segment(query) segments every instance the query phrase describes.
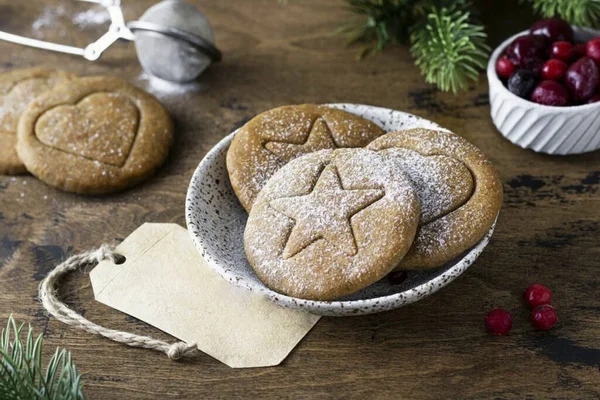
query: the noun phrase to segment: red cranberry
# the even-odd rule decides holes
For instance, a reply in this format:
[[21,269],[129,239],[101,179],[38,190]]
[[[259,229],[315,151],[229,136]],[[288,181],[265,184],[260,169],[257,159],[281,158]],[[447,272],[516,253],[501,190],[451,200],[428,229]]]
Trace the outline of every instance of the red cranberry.
[[593,96],[600,80],[600,73],[597,66],[591,59],[584,57],[574,63],[568,68],[565,81],[567,86],[574,98],[578,102],[585,102]]
[[552,293],[550,289],[544,285],[540,284],[533,284],[528,287],[524,293],[524,298],[528,305],[532,308],[542,305],[546,304],[550,304],[552,299]]
[[531,27],[530,32],[531,34],[544,36],[548,38],[552,41],[566,41],[573,42],[574,33],[572,27],[565,21],[558,18],[550,18],[548,19],[544,19],[537,22]]
[[496,64],[496,70],[498,75],[502,78],[507,79],[513,74],[515,70],[515,66],[509,59],[505,57],[500,57],[502,58],[499,58]]
[[591,104],[593,103],[600,102],[600,94],[597,94],[595,95],[587,101],[587,104]]
[[586,56],[591,59],[598,65],[600,65],[600,36],[589,41],[586,46]]
[[533,70],[535,72],[539,72],[544,62],[548,55],[547,41],[544,36],[532,35],[525,35],[517,38],[508,46],[505,52],[507,57],[516,67]]
[[553,42],[551,49],[551,57],[565,62],[567,63],[570,62],[573,56],[573,45],[569,42],[563,41]]
[[570,98],[567,89],[562,85],[554,81],[547,80],[540,83],[534,90],[531,95],[531,101],[539,104],[551,106],[565,106],[569,105]]
[[586,44],[582,43],[580,43],[574,45],[572,51],[572,60],[576,61],[585,56],[586,56]]
[[563,78],[569,66],[564,62],[560,60],[556,59],[549,59],[544,65],[542,69],[542,73],[541,74],[543,79],[549,80],[553,80],[557,81]]
[[542,330],[548,330],[552,328],[558,322],[558,317],[555,308],[548,304],[535,307],[530,313],[532,323],[537,329]]
[[497,308],[492,310],[488,312],[485,318],[485,325],[488,331],[492,334],[498,336],[502,336],[508,334],[512,328],[513,320],[511,314],[507,311],[501,308]]
[[406,280],[408,274],[404,271],[394,271],[389,274],[388,275],[388,280],[391,285],[398,285],[402,283]]

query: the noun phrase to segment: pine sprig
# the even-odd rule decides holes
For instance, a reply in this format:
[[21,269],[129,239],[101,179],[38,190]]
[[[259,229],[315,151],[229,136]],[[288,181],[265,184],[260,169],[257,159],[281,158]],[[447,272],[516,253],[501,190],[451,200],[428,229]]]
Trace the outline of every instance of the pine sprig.
[[471,13],[462,8],[467,5],[458,3],[448,8],[432,7],[424,24],[415,28],[411,36],[412,45],[411,53],[425,78],[428,83],[436,84],[440,90],[456,92],[467,89],[469,82],[478,81],[479,71],[485,66],[490,48],[485,43],[487,37],[482,26],[471,23]]
[[344,24],[336,32],[346,34],[347,38],[346,45],[352,45],[360,41],[365,44],[357,55],[357,59],[361,59],[368,55],[381,52],[387,45],[395,43],[408,43],[410,31],[413,21],[412,7],[417,0],[348,0],[348,10],[354,14],[367,17],[364,22]]
[[596,28],[600,27],[600,0],[530,0],[535,11],[542,16],[548,18],[558,16],[565,20],[571,24],[579,26]]
[[360,42],[364,44],[357,56],[358,60],[371,54],[380,52],[390,44],[412,44],[411,51],[427,82],[436,84],[440,90],[456,92],[467,87],[469,82],[477,80],[479,74],[478,69],[483,68],[490,49],[485,44],[486,37],[483,27],[474,22],[469,11],[470,4],[465,0],[347,0],[351,12],[366,17],[361,23],[343,25],[337,32],[347,34],[347,46]]
[[21,334],[23,330],[24,324],[18,325],[11,316],[6,327],[0,334],[0,399],[7,400],[28,400],[32,399],[47,400],[76,400],[85,399],[81,387],[81,378],[71,358],[71,353],[64,349],[56,349],[44,372],[42,364],[42,356],[43,338],[40,334],[35,340],[32,329],[29,325],[25,342],[22,341]]

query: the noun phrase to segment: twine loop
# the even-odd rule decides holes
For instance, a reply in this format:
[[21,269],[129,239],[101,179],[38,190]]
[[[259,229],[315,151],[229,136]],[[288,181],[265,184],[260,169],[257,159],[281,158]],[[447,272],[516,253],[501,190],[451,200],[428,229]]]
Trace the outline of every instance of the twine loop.
[[116,253],[107,245],[102,245],[99,249],[72,256],[53,269],[41,283],[39,289],[39,297],[45,309],[53,316],[65,324],[79,328],[89,333],[99,335],[119,343],[134,347],[146,348],[164,353],[172,360],[177,360],[192,355],[198,351],[195,343],[190,344],[182,342],[169,343],[148,337],[106,328],[89,321],[60,301],[57,295],[57,285],[60,278],[68,273],[88,265],[96,264],[104,260],[109,260],[116,264],[122,263],[123,257]]

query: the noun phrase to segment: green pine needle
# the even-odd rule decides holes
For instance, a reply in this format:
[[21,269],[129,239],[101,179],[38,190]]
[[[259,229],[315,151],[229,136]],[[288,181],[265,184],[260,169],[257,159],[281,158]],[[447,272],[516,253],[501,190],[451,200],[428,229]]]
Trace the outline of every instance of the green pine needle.
[[467,89],[469,82],[478,80],[479,70],[484,68],[488,58],[489,48],[485,43],[487,37],[482,26],[470,22],[470,13],[463,8],[466,4],[458,2],[450,7],[432,7],[425,23],[415,28],[411,36],[412,45],[411,52],[427,82],[435,84],[443,91],[451,91],[455,93],[459,90]]
[[486,37],[483,27],[472,22],[470,13],[466,11],[469,6],[467,0],[347,0],[349,8],[353,13],[365,17],[364,22],[347,24],[339,28],[336,32],[345,34],[347,38],[346,45],[352,45],[358,43],[364,43],[357,55],[357,59],[380,52],[390,44],[412,43],[411,51],[427,82],[436,84],[441,90],[455,92],[466,88],[469,81],[478,80],[479,70],[484,67],[489,50],[485,43]]
[[600,0],[530,0],[535,11],[546,18],[559,16],[571,24],[579,26],[596,28],[600,27]]
[[71,353],[64,349],[56,349],[44,373],[42,363],[42,334],[35,339],[30,325],[24,343],[21,336],[24,324],[18,325],[11,316],[8,320],[7,326],[0,335],[0,400],[73,400],[85,399],[81,387],[81,378],[71,359]]
[[357,59],[361,59],[367,55],[381,52],[387,45],[395,43],[408,43],[411,27],[414,22],[413,8],[418,0],[347,0],[349,10],[355,14],[366,17],[363,22],[346,24],[338,28],[335,33],[347,34],[346,45],[352,45],[358,42],[365,43],[364,47],[358,52]]

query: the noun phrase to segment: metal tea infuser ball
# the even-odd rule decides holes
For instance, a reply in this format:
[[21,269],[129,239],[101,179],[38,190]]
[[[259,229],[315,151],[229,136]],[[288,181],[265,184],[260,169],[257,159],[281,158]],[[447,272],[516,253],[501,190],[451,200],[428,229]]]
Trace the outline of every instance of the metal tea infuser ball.
[[195,79],[213,62],[219,62],[222,57],[221,52],[215,47],[212,30],[206,17],[193,6],[182,0],[165,0],[149,8],[138,21],[125,23],[120,0],[75,0],[98,4],[106,8],[109,14],[111,23],[108,31],[96,41],[83,48],[68,46],[29,38],[0,31],[0,39],[28,46],[64,53],[82,56],[88,60],[94,61],[100,58],[101,54],[119,39],[134,41],[138,58],[143,68],[153,75],[174,82],[187,82]]

